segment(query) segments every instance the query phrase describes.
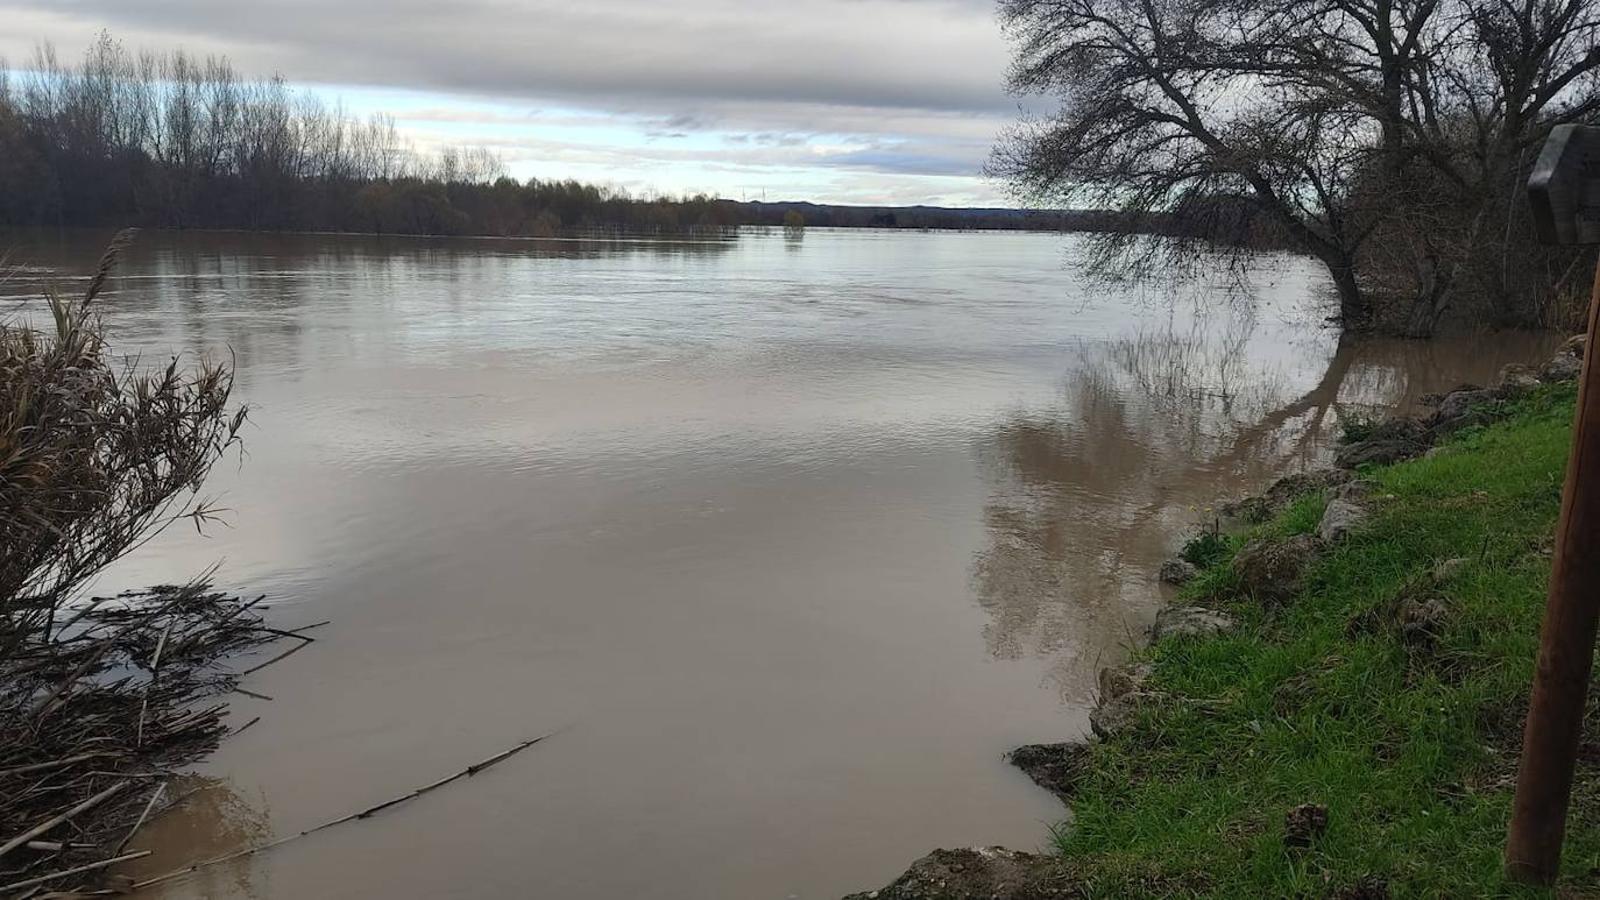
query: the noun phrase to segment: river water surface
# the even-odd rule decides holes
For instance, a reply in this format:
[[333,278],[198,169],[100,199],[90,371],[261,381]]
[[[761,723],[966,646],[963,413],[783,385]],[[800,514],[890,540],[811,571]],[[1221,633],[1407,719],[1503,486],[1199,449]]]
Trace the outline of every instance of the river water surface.
[[[102,591],[183,580],[220,561],[219,586],[271,598],[270,618],[287,627],[328,619],[309,648],[246,679],[267,700],[233,697],[237,722],[262,717],[201,770],[208,784],[146,830],[155,872],[292,832],[408,791],[539,733],[561,733],[489,771],[401,807],[192,879],[168,896],[279,897],[826,898],[881,884],[932,847],[999,843],[1038,849],[1065,810],[1001,760],[1011,746],[1081,735],[1098,667],[1118,660],[1161,603],[1154,569],[1212,504],[1322,460],[1340,413],[1398,404],[1537,356],[1542,338],[1487,336],[1422,344],[1345,342],[1317,325],[1328,298],[1315,266],[1286,256],[1261,260],[1244,295],[1220,281],[1133,291],[1085,284],[1071,270],[1076,240],[1057,235],[811,231],[801,238],[761,232],[705,242],[440,240],[145,233],[128,255],[102,308],[114,345],[159,363],[172,354],[233,354],[239,397],[253,408],[244,457],[221,464],[207,488],[229,509],[227,527],[172,531],[102,577]],[[1,288],[13,306],[92,267],[106,233],[0,234],[14,270]]]

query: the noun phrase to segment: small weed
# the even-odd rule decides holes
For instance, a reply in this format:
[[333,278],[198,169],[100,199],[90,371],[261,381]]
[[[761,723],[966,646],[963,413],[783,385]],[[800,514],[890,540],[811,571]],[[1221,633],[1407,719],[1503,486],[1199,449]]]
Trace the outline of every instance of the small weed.
[[1179,555],[1183,559],[1201,569],[1208,569],[1220,562],[1230,554],[1232,547],[1232,540],[1220,530],[1220,523],[1214,523],[1190,538],[1184,545]]
[[1335,409],[1340,431],[1340,442],[1347,444],[1357,443],[1370,439],[1382,421],[1381,417],[1369,411],[1348,409],[1341,406]]

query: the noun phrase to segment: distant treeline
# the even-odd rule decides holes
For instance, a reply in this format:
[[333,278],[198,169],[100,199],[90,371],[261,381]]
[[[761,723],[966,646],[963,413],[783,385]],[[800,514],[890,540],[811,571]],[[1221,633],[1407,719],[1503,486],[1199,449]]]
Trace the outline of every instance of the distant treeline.
[[734,201],[706,196],[638,197],[616,188],[570,181],[515,180],[505,176],[498,158],[484,150],[449,149],[427,155],[405,143],[388,117],[357,118],[277,79],[253,80],[242,76],[225,58],[129,51],[103,33],[78,64],[63,64],[48,46],[23,68],[0,65],[0,225],[84,226],[352,231],[405,234],[539,236],[602,229],[667,232],[717,230],[739,225],[794,226],[793,211],[809,226],[992,229],[1115,229],[1115,218],[1102,213],[975,209],[863,207]]
[[788,212],[797,212],[808,226],[940,229],[1093,231],[1116,230],[1125,226],[1121,214],[1087,210],[1040,210],[993,208],[959,208],[928,206],[882,207],[830,205],[807,202],[750,202],[718,201],[730,206],[738,224],[772,226],[783,225]]

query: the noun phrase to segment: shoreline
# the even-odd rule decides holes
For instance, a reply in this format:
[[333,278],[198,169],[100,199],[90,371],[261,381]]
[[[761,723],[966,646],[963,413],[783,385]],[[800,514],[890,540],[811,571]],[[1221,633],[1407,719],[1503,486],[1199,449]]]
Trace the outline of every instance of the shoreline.
[[[1331,468],[1287,476],[1255,496],[1224,505],[1226,546],[1201,561],[1179,557],[1162,566],[1161,580],[1178,588],[1178,597],[1164,606],[1130,662],[1101,670],[1090,734],[1079,740],[1019,747],[1006,758],[1071,808],[1075,820],[1054,828],[1057,853],[1025,853],[1001,847],[935,850],[882,889],[848,895],[847,900],[954,900],[969,897],[1021,900],[1044,897],[1227,892],[1206,864],[1185,869],[1182,845],[1216,842],[1216,835],[1190,835],[1182,818],[1222,801],[1204,791],[1169,809],[1140,812],[1141,779],[1162,769],[1224,791],[1232,781],[1207,771],[1230,765],[1216,757],[1241,748],[1203,742],[1207,706],[1238,704],[1239,685],[1216,681],[1212,669],[1230,667],[1223,645],[1264,656],[1281,652],[1280,643],[1297,639],[1279,623],[1325,580],[1327,568],[1375,563],[1350,557],[1383,553],[1363,538],[1374,523],[1405,515],[1402,499],[1387,491],[1409,460],[1464,455],[1456,443],[1530,416],[1529,408],[1556,406],[1555,420],[1570,421],[1570,386],[1581,372],[1583,341],[1574,337],[1539,368],[1507,365],[1492,389],[1466,385],[1433,398],[1433,413],[1352,427]],[[1292,869],[1308,856],[1324,854],[1323,896],[1388,897],[1394,873],[1338,871],[1337,851],[1322,851],[1331,810],[1362,798],[1323,796],[1247,813],[1240,842],[1266,854],[1275,846]],[[1456,617],[1448,590],[1464,571],[1485,566],[1462,554],[1403,575],[1401,596],[1352,619],[1348,635],[1329,639],[1330,643],[1357,641],[1387,629],[1404,654],[1437,653]],[[1286,707],[1282,692],[1313,693],[1292,666],[1263,688],[1291,731],[1299,710]],[[1342,707],[1311,717],[1331,731],[1356,712]],[[1247,767],[1256,780],[1273,780],[1287,762]],[[1264,874],[1231,887],[1274,893],[1286,886],[1263,884]],[[1122,830],[1137,822],[1148,845],[1131,850]],[[1299,754],[1318,756],[1323,738],[1299,737]],[[1263,736],[1238,740],[1247,757],[1262,751]],[[1369,688],[1349,700],[1382,703],[1386,695]],[[1270,726],[1258,716],[1245,723],[1259,736]],[[1153,788],[1149,801],[1172,799]],[[1129,796],[1101,797],[1103,787]]]

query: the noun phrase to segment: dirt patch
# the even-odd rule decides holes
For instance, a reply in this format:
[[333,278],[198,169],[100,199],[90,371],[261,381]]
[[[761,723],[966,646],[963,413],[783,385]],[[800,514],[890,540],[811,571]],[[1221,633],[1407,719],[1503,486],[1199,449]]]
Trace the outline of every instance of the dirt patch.
[[1321,804],[1307,803],[1295,807],[1286,814],[1284,841],[1285,846],[1293,848],[1302,848],[1309,847],[1326,832],[1329,822],[1329,813],[1327,807]]
[[937,850],[918,860],[900,877],[882,889],[850,895],[844,900],[986,900],[1036,900],[1088,896],[1057,858],[994,847],[969,849]]

